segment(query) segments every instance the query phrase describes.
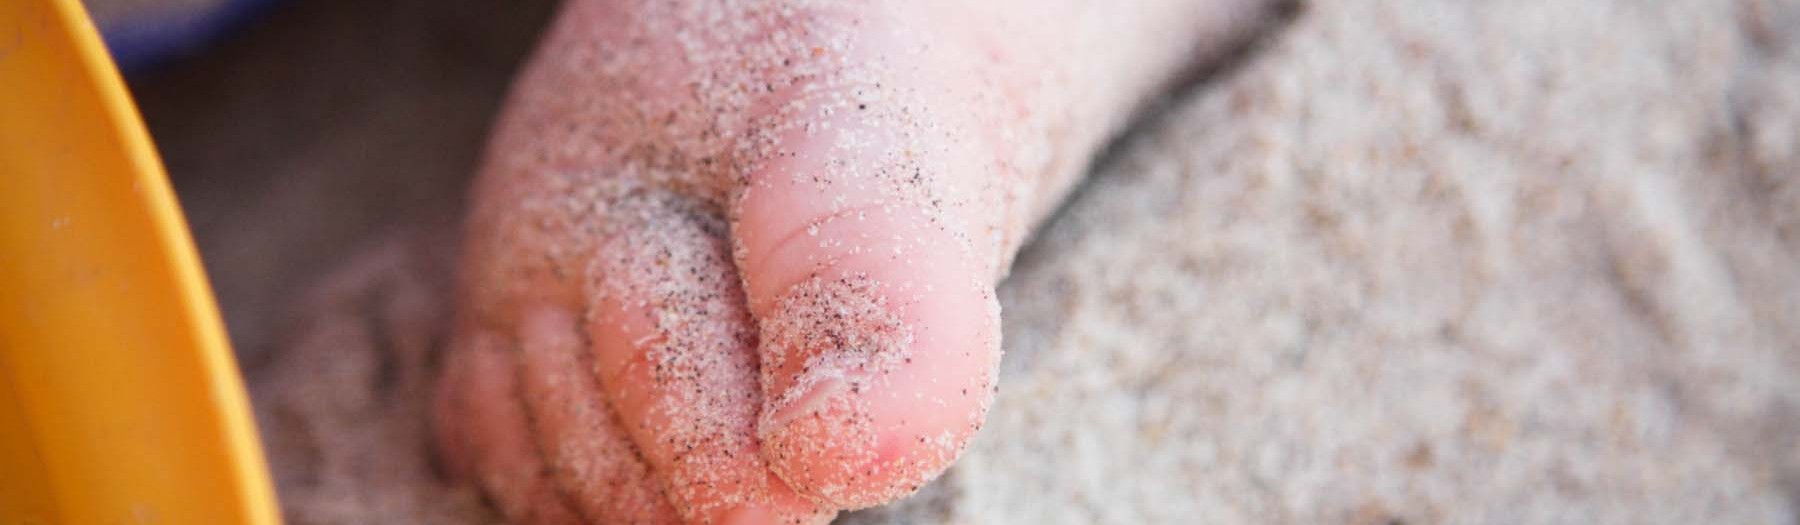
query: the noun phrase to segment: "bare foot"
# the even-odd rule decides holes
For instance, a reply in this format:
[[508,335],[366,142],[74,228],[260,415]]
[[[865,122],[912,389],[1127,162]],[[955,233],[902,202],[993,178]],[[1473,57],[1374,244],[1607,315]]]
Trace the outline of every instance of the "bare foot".
[[690,3],[640,0],[570,0],[516,86],[473,194],[454,343],[436,409],[440,446],[453,473],[476,480],[515,523],[821,522],[840,511],[880,504],[910,493],[948,467],[981,423],[993,391],[1000,336],[994,288],[1025,234],[1069,187],[1096,149],[1139,105],[1197,57],[1195,51],[1255,0],[1154,0],[1123,5],[1104,1],[876,2],[850,7],[799,1]]

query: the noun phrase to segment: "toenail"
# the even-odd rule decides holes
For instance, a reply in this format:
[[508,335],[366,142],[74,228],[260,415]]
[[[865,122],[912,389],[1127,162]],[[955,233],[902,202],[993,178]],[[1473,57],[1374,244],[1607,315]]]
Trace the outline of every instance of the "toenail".
[[760,432],[765,435],[776,433],[788,426],[794,419],[819,413],[823,411],[830,400],[842,394],[845,389],[845,382],[833,377],[802,384],[797,384],[787,392],[770,402],[769,406],[764,412],[763,421],[759,424]]
[[757,525],[772,524],[776,522],[774,515],[766,509],[746,506],[737,508],[724,513],[720,523],[724,525]]
[[878,381],[908,360],[913,340],[911,328],[892,312],[874,280],[859,274],[832,279],[815,276],[794,286],[762,320],[761,332],[764,384],[771,407],[786,408],[800,399],[818,397],[810,392],[829,381],[856,394]]

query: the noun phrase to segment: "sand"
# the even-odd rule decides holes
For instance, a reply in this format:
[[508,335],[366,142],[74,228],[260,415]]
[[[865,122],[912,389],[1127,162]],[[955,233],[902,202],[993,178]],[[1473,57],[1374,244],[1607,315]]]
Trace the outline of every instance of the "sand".
[[1800,368],[1800,155],[1800,68],[1796,68],[1795,6],[1750,2],[1512,2],[1500,5],[1336,1],[1311,3],[1267,47],[1134,137],[1027,253],[1003,293],[1008,355],[990,425],[934,495],[878,522],[1037,523],[1792,523],[1800,514]]
[[[1800,181],[1800,36],[1800,2],[1532,0],[1493,4],[1337,0],[1304,3],[1239,59],[1155,113],[1111,153],[1067,206],[1029,243],[1001,292],[1007,354],[987,427],[952,471],[910,501],[842,519],[854,523],[1421,522],[1794,523],[1800,514]],[[299,265],[293,252],[246,275],[216,255],[251,253],[271,240],[207,224],[273,224],[298,206],[250,206],[219,198],[222,182],[175,171],[192,213],[216,280],[248,291],[277,267],[291,293],[225,303],[240,348],[288,517],[292,523],[486,523],[494,519],[471,491],[444,485],[425,450],[423,385],[434,372],[445,325],[454,205],[417,204],[413,218],[361,212],[365,226]],[[300,166],[365,166],[393,160],[299,160]],[[321,141],[315,150],[355,159],[371,152]],[[446,144],[479,136],[481,122],[470,119]],[[290,169],[293,176],[332,177],[331,170]],[[460,181],[446,164],[430,180]]]

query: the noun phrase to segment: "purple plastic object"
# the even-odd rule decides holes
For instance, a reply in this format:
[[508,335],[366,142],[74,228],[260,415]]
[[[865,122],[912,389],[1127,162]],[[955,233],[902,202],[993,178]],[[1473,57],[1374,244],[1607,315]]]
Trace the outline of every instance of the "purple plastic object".
[[213,7],[187,10],[176,10],[103,23],[100,30],[108,48],[118,66],[127,74],[144,71],[180,57],[191,55],[232,31],[253,21],[279,0],[226,0]]

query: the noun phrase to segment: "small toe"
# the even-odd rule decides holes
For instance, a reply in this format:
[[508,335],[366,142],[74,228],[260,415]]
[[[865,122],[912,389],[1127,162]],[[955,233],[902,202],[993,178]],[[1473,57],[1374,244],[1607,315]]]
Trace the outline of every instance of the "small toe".
[[590,314],[586,327],[594,345],[601,386],[647,460],[663,479],[671,501],[686,520],[706,523],[748,520],[770,523],[807,523],[829,518],[834,512],[795,493],[772,473],[759,452],[754,426],[760,405],[753,331],[744,304],[743,293],[729,255],[723,218],[706,203],[668,193],[649,193],[616,205],[619,234],[604,244],[591,269]]
[[539,448],[551,464],[554,478],[589,523],[673,523],[679,521],[664,492],[600,391],[589,351],[575,315],[556,307],[538,306],[523,314],[519,333],[523,400],[533,421]]
[[507,351],[503,339],[492,333],[477,333],[462,338],[450,354],[438,401],[438,433],[441,452],[451,460],[451,472],[474,480],[483,487],[509,522],[537,524],[577,524],[583,522],[557,486],[532,437],[529,422],[521,404],[515,356]]

